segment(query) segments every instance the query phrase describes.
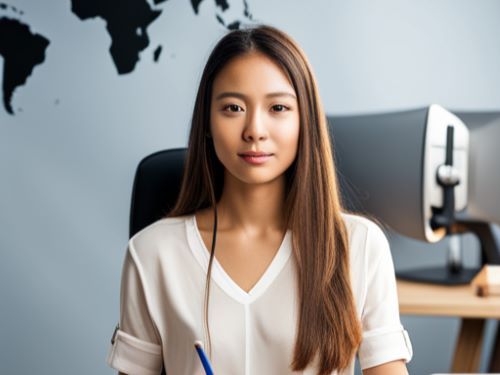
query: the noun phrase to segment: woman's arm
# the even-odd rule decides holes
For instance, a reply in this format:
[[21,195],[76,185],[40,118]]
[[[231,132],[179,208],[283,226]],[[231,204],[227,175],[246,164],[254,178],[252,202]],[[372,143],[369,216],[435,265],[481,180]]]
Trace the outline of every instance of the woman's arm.
[[412,349],[410,340],[400,321],[398,303],[397,286],[389,243],[383,231],[376,225],[372,223],[367,223],[368,229],[365,242],[366,251],[365,270],[365,281],[366,295],[362,311],[363,338],[358,353],[359,362],[364,375],[408,375],[405,363],[410,361],[412,356]]
[[146,300],[147,288],[140,272],[142,265],[131,240],[129,244],[122,270],[120,301],[120,319],[113,335],[112,341],[107,360],[108,365],[123,375],[134,373],[149,373],[153,372],[161,374],[162,364],[162,351],[160,335],[155,322],[152,317],[150,306]]
[[373,367],[363,370],[363,375],[408,375],[408,372],[404,360],[397,360]]

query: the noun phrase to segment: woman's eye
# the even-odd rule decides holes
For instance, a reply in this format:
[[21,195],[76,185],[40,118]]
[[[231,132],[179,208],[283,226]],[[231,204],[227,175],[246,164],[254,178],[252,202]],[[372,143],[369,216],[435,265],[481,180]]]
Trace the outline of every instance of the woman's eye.
[[283,112],[287,110],[288,108],[286,106],[279,104],[272,106],[272,110],[275,112]]
[[231,105],[226,105],[224,108],[225,111],[234,112],[241,112],[243,110],[239,105],[233,104],[229,104]]

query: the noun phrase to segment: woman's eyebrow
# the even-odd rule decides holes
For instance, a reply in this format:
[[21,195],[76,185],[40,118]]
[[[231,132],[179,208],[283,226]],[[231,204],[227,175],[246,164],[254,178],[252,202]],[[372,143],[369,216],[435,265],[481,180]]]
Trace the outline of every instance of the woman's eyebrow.
[[285,96],[290,97],[294,99],[296,99],[296,97],[293,93],[287,92],[273,92],[275,93],[270,93],[265,96],[268,97],[280,97]]
[[[237,92],[223,92],[216,96],[215,100],[220,100],[229,97],[235,97],[244,100],[248,98],[245,94]],[[272,92],[272,93],[265,94],[267,98],[276,97],[284,97],[282,96],[290,97],[296,100],[296,96],[292,93],[288,92]]]

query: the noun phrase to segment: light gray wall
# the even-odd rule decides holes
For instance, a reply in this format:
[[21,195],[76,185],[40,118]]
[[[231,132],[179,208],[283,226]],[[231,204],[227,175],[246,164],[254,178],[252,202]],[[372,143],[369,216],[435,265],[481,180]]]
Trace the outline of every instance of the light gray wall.
[[[157,150],[185,145],[195,92],[203,64],[211,48],[224,31],[215,19],[215,4],[209,0],[202,2],[199,16],[194,16],[189,0],[169,0],[160,7],[164,13],[148,29],[151,42],[132,74],[118,76],[107,50],[110,42],[103,20],[80,21],[70,12],[70,1],[10,0],[10,4],[25,10],[23,20],[51,40],[45,63],[37,67],[25,86],[16,91],[13,100],[14,108],[23,110],[12,117],[0,109],[0,374],[111,374],[105,363],[110,337],[118,316],[120,271],[127,241],[129,205],[134,169],[141,158]],[[347,1],[249,0],[250,9],[256,19],[279,27],[290,33],[303,46],[316,72],[325,108],[329,114],[340,114],[407,109],[437,103],[455,110],[500,110],[500,2],[495,0]],[[414,375],[448,370],[458,326],[457,319],[402,317],[413,341],[415,356],[409,368]],[[396,267],[402,268],[444,261],[444,244],[428,245],[397,237],[391,239]],[[152,52],[158,44],[163,44],[163,53],[157,65],[152,60]],[[241,9],[241,1],[229,1],[235,9]],[[467,253],[468,262],[474,263],[474,254]],[[492,322],[487,339],[491,341]]]

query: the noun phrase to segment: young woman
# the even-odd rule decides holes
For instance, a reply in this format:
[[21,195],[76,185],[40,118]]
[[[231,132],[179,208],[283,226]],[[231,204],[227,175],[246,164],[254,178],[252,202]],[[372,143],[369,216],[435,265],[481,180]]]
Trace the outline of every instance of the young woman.
[[130,240],[123,268],[120,323],[116,331],[107,362],[114,368],[128,375],[160,374],[163,367],[168,375],[204,374],[203,369],[194,347],[195,340],[203,341],[216,375],[353,374],[356,353],[365,375],[407,374],[405,363],[411,359],[411,344],[400,322],[393,265],[387,240],[379,227],[365,218],[345,213],[340,203],[327,124],[311,68],[302,50],[288,35],[272,27],[262,26],[231,32],[219,41],[209,58],[202,76],[194,109],[182,187],[175,207],[169,216],[145,228]]

